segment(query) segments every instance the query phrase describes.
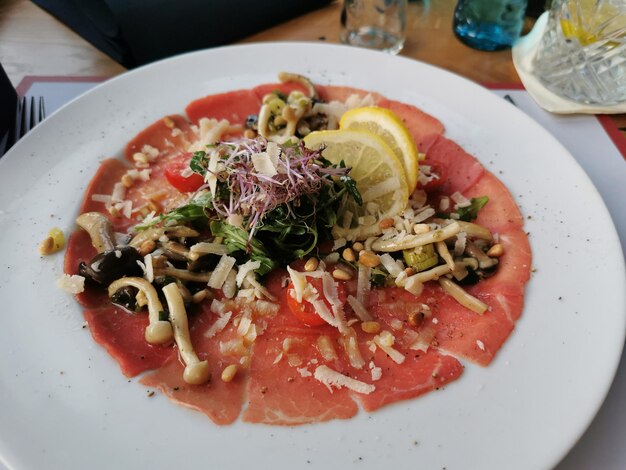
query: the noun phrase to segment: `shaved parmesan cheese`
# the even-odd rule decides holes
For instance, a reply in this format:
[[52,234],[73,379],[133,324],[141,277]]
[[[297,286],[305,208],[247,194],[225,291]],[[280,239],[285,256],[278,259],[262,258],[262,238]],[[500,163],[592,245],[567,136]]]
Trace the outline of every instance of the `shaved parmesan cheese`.
[[391,333],[387,331],[383,331],[378,335],[373,338],[373,342],[395,362],[398,364],[402,364],[405,360],[405,356],[397,350],[393,348],[393,346],[395,339]]
[[236,338],[231,340],[219,343],[220,352],[224,355],[235,355],[242,356],[246,355],[248,351],[243,342],[243,338]]
[[277,163],[280,156],[281,152],[280,148],[277,143],[273,142],[268,142],[266,149],[266,152],[271,162],[275,167]]
[[224,255],[228,254],[228,248],[226,245],[222,244],[207,242],[200,242],[195,244],[190,247],[190,252],[193,253],[209,254]]
[[229,299],[234,298],[237,292],[236,279],[236,271],[232,268],[228,273],[224,282],[222,286],[222,290],[225,297]]
[[107,204],[111,202],[111,197],[110,195],[98,194],[93,194],[91,197],[92,201],[97,202],[99,202]]
[[243,315],[240,320],[237,330],[237,334],[240,336],[245,336],[248,332],[252,324],[252,320],[251,315],[249,311],[243,313]]
[[402,271],[402,270],[395,261],[388,253],[383,253],[385,254],[380,255],[380,261],[383,266],[389,273],[392,277],[397,277]]
[[463,255],[464,252],[466,247],[467,240],[467,236],[466,232],[462,231],[457,234],[455,243],[454,248],[454,254],[455,256],[459,256]]
[[292,283],[294,287],[293,291],[295,292],[295,300],[300,303],[302,302],[304,291],[307,285],[306,278],[304,274],[294,270],[291,267],[287,266],[287,270],[290,276]]
[[313,375],[306,367],[302,367],[304,368],[298,368],[296,369],[301,376],[302,377],[304,378],[309,377]]
[[371,277],[371,268],[366,266],[361,263],[358,263],[357,288],[356,299],[360,304],[364,306],[366,301],[366,293],[371,290],[370,275]]
[[57,287],[69,293],[74,294],[78,294],[84,292],[84,286],[85,278],[81,276],[77,275],[73,275],[63,274],[56,282]]
[[205,181],[209,186],[209,190],[214,198],[216,194],[217,174],[217,166],[219,159],[219,155],[215,150],[210,153],[209,161],[207,167],[207,171],[205,175]]
[[246,277],[251,271],[255,271],[256,269],[260,268],[261,264],[260,261],[254,261],[250,260],[245,263],[239,266],[236,278],[237,287],[241,287],[243,282]]
[[365,394],[370,394],[375,390],[375,386],[346,376],[324,365],[322,365],[317,367],[314,373],[315,378],[326,386],[332,394],[332,386],[339,388],[345,387],[355,392]]
[[362,369],[365,364],[365,362],[358,347],[357,338],[354,329],[349,328],[347,334],[341,338],[339,340],[341,344],[346,352],[348,356],[351,366],[357,369]]
[[423,283],[419,281],[417,275],[413,275],[408,277],[404,284],[404,289],[416,296],[420,296],[423,290]]
[[413,223],[420,223],[431,217],[435,215],[436,211],[432,208],[430,207],[426,207],[417,214],[413,219]]
[[259,152],[251,155],[251,159],[256,172],[266,176],[271,177],[275,176],[277,173],[276,167],[275,167],[270,158],[266,152]]
[[280,308],[278,304],[262,300],[259,300],[254,303],[254,308],[257,313],[262,316],[269,315],[273,315],[277,314]]
[[359,300],[351,295],[346,298],[348,303],[352,308],[354,312],[361,321],[372,321],[373,318]]
[[120,182],[116,182],[113,188],[113,190],[111,196],[111,202],[115,203],[118,202],[122,202],[124,199],[126,195],[126,187]]
[[152,146],[146,144],[142,147],[141,152],[149,157],[151,161],[155,159],[159,156],[159,152],[160,153],[158,149]]
[[456,204],[455,205],[455,209],[471,206],[471,201],[463,196],[459,191],[453,193],[450,197]]
[[379,367],[375,366],[375,364],[372,360],[369,364],[369,366],[371,373],[371,377],[373,381],[375,381],[379,380],[382,376],[382,369]]
[[261,284],[257,280],[254,272],[248,272],[245,279],[255,288],[255,292],[259,298],[264,297],[272,301],[276,301],[277,299]]
[[145,270],[145,277],[148,282],[152,283],[154,280],[153,259],[151,254],[147,254],[144,258]]
[[310,302],[314,308],[316,313],[325,321],[330,325],[339,328],[339,323],[335,317],[328,308],[325,303],[321,300],[317,299]]
[[[228,311],[218,318],[204,334],[205,338],[211,338],[224,329],[230,320],[233,312]],[[212,302],[216,302],[215,300]]]
[[330,362],[338,359],[334,346],[330,337],[326,335],[320,335],[317,340],[317,346],[318,350],[322,356],[323,359]]
[[284,355],[282,351],[276,356],[276,357],[273,362],[273,365],[277,364],[282,360],[283,356]]
[[211,304],[210,307],[211,312],[212,312],[219,315],[223,314],[225,311],[226,306],[225,303],[220,301],[216,299],[213,299]]
[[337,250],[342,247],[346,245],[347,242],[345,238],[338,238],[334,240],[333,247],[333,251]]
[[223,254],[211,275],[209,279],[208,286],[214,289],[221,289],[229,273],[233,267],[236,261],[236,259],[232,257]]

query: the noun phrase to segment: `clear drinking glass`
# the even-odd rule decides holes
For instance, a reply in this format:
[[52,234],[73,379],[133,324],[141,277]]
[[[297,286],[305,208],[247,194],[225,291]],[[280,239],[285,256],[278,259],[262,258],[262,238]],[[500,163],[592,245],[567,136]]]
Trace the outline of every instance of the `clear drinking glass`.
[[376,49],[395,54],[401,50],[404,44],[404,35],[406,23],[406,16],[407,0],[344,0],[341,15],[341,41],[346,44]]
[[524,23],[524,16],[527,5],[527,0],[459,0],[455,9],[453,23],[453,30],[458,39],[470,47],[481,50],[492,51],[510,48],[515,40],[519,37]]
[[534,72],[538,79],[551,91],[561,96],[586,104],[614,105],[626,101],[626,0],[554,0],[544,34],[540,41],[534,61]]

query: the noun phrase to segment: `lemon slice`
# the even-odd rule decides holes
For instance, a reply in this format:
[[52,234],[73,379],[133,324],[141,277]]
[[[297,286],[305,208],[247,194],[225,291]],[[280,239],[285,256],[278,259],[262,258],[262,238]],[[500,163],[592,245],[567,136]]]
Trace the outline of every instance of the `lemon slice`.
[[380,220],[398,215],[407,207],[409,191],[402,162],[398,158],[390,147],[378,136],[369,132],[360,130],[335,130],[314,132],[304,137],[304,142],[307,147],[315,150],[325,146],[322,155],[328,160],[336,164],[343,160],[346,166],[351,168],[350,175],[355,181],[364,203],[360,206],[351,198],[345,198],[338,214],[338,221],[333,230],[333,237],[351,240],[363,240],[371,236],[379,235],[382,231],[379,225]]
[[416,187],[418,176],[418,151],[411,135],[401,119],[394,113],[387,109],[372,106],[352,109],[343,114],[340,123],[340,129],[366,130],[379,136],[386,142],[403,164],[410,192]]

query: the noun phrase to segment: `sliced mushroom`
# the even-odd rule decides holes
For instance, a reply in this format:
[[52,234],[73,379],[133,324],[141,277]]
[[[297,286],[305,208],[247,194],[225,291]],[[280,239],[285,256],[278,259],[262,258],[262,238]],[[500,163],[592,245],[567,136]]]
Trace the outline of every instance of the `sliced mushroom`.
[[421,234],[415,235],[407,235],[398,242],[392,238],[387,240],[377,239],[371,245],[372,250],[380,252],[391,252],[409,249],[434,243],[445,240],[459,233],[461,229],[459,223],[455,221],[444,227]]
[[172,323],[174,338],[179,350],[179,353],[186,366],[183,374],[183,378],[185,382],[196,385],[204,383],[208,381],[210,376],[210,370],[207,360],[200,361],[192,345],[188,325],[188,320],[182,296],[176,283],[171,283],[162,288],[167,302],[170,314],[170,319]]
[[475,258],[478,262],[479,268],[483,270],[488,269],[495,267],[498,263],[498,259],[488,257],[478,246],[469,240],[466,245],[466,253]]
[[161,312],[165,312],[160,301],[156,290],[147,280],[137,277],[125,277],[115,281],[110,285],[108,291],[110,297],[121,288],[127,286],[131,286],[136,288],[144,294],[147,300],[149,315],[149,325],[145,331],[145,338],[148,343],[153,344],[162,344],[170,342],[173,336],[172,326],[169,321],[160,319]]
[[154,276],[170,276],[178,279],[187,281],[207,283],[209,280],[212,272],[193,272],[186,270],[167,266],[163,268],[154,268]]
[[135,248],[127,246],[113,249],[99,253],[88,263],[81,262],[79,266],[79,274],[84,277],[93,281],[98,284],[107,285],[116,280],[125,276],[141,276],[143,271],[138,262],[143,259]]
[[140,232],[128,243],[136,248],[140,248],[144,242],[150,240],[155,241],[164,235],[175,238],[190,237],[197,237],[200,235],[197,231],[185,226],[174,226],[170,227],[151,227]]
[[90,236],[92,244],[97,250],[100,253],[115,249],[115,239],[112,225],[109,219],[101,213],[95,212],[88,212],[80,215],[76,220],[77,225],[87,232]]
[[283,83],[293,82],[301,84],[306,90],[309,97],[314,99],[318,99],[318,95],[316,90],[312,82],[306,77],[298,74],[286,72],[280,72],[278,75],[279,80]]
[[189,249],[180,243],[172,241],[169,241],[161,244],[161,248],[164,255],[171,259],[178,261],[183,261],[192,260]]
[[484,312],[488,310],[489,306],[477,298],[471,295],[458,285],[449,279],[443,277],[439,279],[439,283],[442,289],[462,305],[480,315],[484,314]]

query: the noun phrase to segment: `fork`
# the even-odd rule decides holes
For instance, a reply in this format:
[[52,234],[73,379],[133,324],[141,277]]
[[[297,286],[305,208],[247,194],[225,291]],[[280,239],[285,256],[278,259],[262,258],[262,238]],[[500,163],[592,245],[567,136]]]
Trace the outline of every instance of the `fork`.
[[18,100],[16,116],[15,134],[15,138],[14,142],[16,142],[31,130],[46,117],[44,97],[41,95],[37,101],[34,96],[30,96],[30,109],[27,109],[28,98],[25,95]]

